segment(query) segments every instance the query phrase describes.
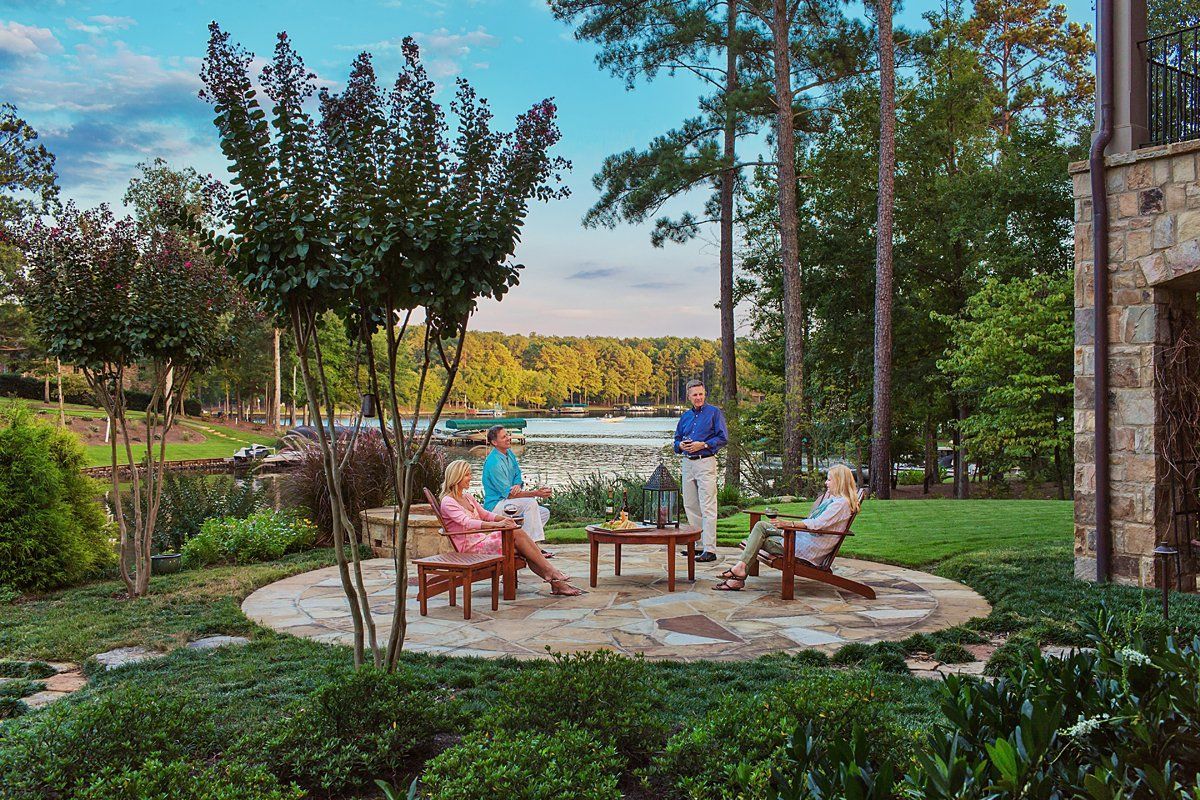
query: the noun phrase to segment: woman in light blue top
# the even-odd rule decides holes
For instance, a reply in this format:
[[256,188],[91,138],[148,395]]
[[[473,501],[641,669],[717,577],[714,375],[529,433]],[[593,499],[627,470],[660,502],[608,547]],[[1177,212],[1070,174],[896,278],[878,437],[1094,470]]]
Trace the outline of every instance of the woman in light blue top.
[[[856,483],[852,471],[844,465],[835,465],[830,470],[826,482],[826,493],[814,505],[807,519],[795,522],[796,526],[812,530],[835,531],[845,530],[859,505]],[[744,587],[748,573],[747,565],[758,556],[760,550],[777,555],[783,554],[783,535],[770,520],[760,520],[744,542],[744,549],[739,561],[719,576],[724,580],[714,588],[720,591],[739,591]],[[813,563],[819,563],[837,543],[838,537],[808,533],[798,529],[795,534],[796,556]]]

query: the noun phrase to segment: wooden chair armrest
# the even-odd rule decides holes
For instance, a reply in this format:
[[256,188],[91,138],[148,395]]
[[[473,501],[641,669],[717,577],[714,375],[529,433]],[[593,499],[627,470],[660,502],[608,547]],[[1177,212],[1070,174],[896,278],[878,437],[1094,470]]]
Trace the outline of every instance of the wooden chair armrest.
[[[762,510],[743,509],[740,513],[746,513],[754,517],[761,517],[766,516]],[[799,520],[804,519],[807,517],[800,515],[778,514],[776,518],[785,519],[792,519]]]
[[854,535],[849,531],[839,531],[824,529],[814,529],[804,528],[785,522],[777,526],[782,530],[787,531],[793,531],[800,530],[810,534],[844,537]]

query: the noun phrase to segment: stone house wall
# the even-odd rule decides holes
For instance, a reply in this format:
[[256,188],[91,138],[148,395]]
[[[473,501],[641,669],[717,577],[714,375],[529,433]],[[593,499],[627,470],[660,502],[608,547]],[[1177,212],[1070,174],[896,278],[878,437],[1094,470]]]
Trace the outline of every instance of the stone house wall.
[[[1106,179],[1110,208],[1110,255],[1109,362],[1111,453],[1110,457],[1113,580],[1127,584],[1154,585],[1156,576],[1152,552],[1158,541],[1170,537],[1171,517],[1167,466],[1161,452],[1161,422],[1154,368],[1163,347],[1171,341],[1172,329],[1190,312],[1194,319],[1200,268],[1200,140],[1110,155]],[[1076,577],[1096,579],[1095,536],[1094,290],[1091,186],[1087,161],[1071,164],[1075,202],[1075,545]]]

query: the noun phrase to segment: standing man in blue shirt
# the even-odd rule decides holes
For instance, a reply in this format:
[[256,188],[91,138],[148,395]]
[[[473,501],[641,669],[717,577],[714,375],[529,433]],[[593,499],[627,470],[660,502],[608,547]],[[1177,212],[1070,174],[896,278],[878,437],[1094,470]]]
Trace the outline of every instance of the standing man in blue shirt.
[[[552,493],[549,488],[526,489],[521,469],[515,454],[511,451],[512,439],[511,434],[503,425],[495,425],[487,430],[487,443],[493,448],[485,459],[482,470],[482,483],[484,491],[484,507],[494,513],[503,514],[503,506],[510,504],[515,505],[524,520],[521,526],[534,542],[541,542],[545,540],[544,528],[551,511],[538,503],[538,499],[549,498]],[[543,554],[552,558],[552,553],[543,549]]]
[[697,562],[711,562],[716,560],[716,528],[718,512],[717,461],[715,454],[728,443],[728,434],[724,415],[719,408],[705,403],[706,391],[704,384],[698,380],[691,380],[686,385],[686,393],[692,407],[683,413],[677,424],[674,440],[674,451],[682,456],[682,492],[684,508],[690,524],[700,523],[702,528],[702,552],[695,557]]

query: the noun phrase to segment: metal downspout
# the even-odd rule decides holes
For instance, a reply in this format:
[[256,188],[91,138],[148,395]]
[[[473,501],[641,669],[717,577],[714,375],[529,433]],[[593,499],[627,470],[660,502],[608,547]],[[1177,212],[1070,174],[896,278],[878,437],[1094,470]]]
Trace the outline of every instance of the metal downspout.
[[1112,544],[1110,512],[1110,440],[1108,370],[1109,333],[1108,318],[1109,296],[1109,207],[1106,184],[1104,152],[1113,135],[1114,98],[1113,53],[1113,0],[1097,0],[1098,51],[1097,56],[1097,87],[1099,102],[1099,128],[1092,143],[1089,156],[1089,171],[1093,204],[1094,302],[1095,421],[1096,581],[1103,583],[1110,581]]

